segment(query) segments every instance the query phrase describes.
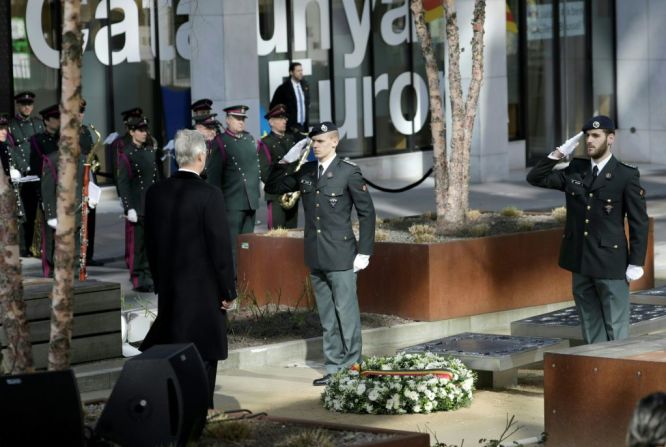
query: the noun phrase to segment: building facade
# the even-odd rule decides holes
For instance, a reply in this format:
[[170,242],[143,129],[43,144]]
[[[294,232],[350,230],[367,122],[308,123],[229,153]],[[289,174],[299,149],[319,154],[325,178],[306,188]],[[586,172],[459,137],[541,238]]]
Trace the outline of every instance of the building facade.
[[[85,122],[93,122],[103,135],[121,129],[120,111],[139,105],[151,120],[153,133],[163,143],[172,137],[176,129],[190,125],[189,102],[204,97],[213,98],[215,111],[240,102],[251,107],[247,128],[257,137],[268,128],[263,117],[273,92],[288,74],[289,61],[301,61],[311,90],[310,122],[334,120],[344,134],[338,152],[356,159],[369,179],[418,179],[432,164],[428,98],[424,65],[407,0],[83,0],[82,5],[84,44],[82,92],[88,103]],[[666,44],[657,34],[666,22],[666,1],[656,0],[487,0],[483,83],[473,141],[471,175],[473,182],[484,182],[508,179],[510,169],[523,169],[579,129],[591,114],[606,114],[615,118],[619,126],[617,152],[626,161],[665,163],[666,157],[659,143],[666,130],[666,108],[660,94],[666,89]],[[12,112],[12,93],[30,89],[37,94],[36,110],[59,101],[60,2],[55,0],[12,0],[0,6],[0,43],[11,57],[10,69],[0,74],[0,111]],[[472,0],[457,0],[462,47],[461,70],[465,89],[470,80]],[[445,44],[442,16],[432,9],[430,25],[447,107]]]

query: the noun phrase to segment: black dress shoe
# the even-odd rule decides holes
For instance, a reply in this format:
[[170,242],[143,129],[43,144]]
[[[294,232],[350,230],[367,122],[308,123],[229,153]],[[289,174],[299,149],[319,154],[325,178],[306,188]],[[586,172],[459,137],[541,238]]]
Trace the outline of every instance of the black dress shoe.
[[326,375],[313,381],[313,386],[324,386],[328,384],[331,378],[331,374],[326,374]]

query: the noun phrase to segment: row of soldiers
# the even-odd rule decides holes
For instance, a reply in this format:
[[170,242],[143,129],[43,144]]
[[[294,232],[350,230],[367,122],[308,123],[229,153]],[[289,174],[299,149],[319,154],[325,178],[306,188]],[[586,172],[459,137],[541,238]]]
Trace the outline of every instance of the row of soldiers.
[[[58,149],[60,125],[60,112],[57,104],[45,108],[40,111],[41,119],[32,116],[34,106],[35,94],[28,91],[15,94],[16,114],[12,117],[0,116],[0,155],[5,173],[11,180],[16,195],[19,223],[20,256],[30,256],[41,257],[44,276],[51,276],[53,269],[54,237],[57,224],[56,207],[56,187],[58,180],[57,170],[59,153]],[[77,208],[81,209],[83,165],[92,152],[94,144],[91,130],[86,126],[82,126],[79,140],[82,156],[80,160],[77,199]],[[95,216],[94,203],[91,203],[91,210],[88,215],[88,240],[94,241]],[[91,260],[94,254],[94,243],[89,243],[84,259]],[[81,121],[85,116],[86,102],[82,100],[79,111]],[[81,227],[80,212],[78,226]]]
[[[277,163],[303,135],[287,130],[287,110],[283,104],[275,105],[265,116],[272,130],[259,141],[245,130],[248,107],[242,104],[225,108],[225,127],[212,111],[213,101],[203,98],[191,104],[193,127],[206,138],[208,149],[207,167],[203,175],[207,181],[223,190],[232,241],[240,234],[253,232],[260,198],[260,182],[267,179],[271,165]],[[7,155],[8,161],[2,165],[11,169],[14,186],[20,185],[20,203],[23,208],[21,243],[23,256],[42,255],[45,276],[52,270],[53,229],[57,223],[55,219],[55,185],[57,181],[57,158],[60,122],[58,104],[40,110],[41,120],[32,116],[35,94],[23,91],[15,97],[17,114],[10,120],[5,120],[4,128],[9,131],[3,141],[3,123],[0,119],[0,153]],[[111,154],[111,169],[125,215],[125,258],[134,288],[139,291],[152,291],[153,287],[144,246],[144,203],[146,190],[163,176],[162,164],[169,152],[162,150],[149,132],[149,121],[138,106],[121,113],[126,131],[123,135],[111,134],[104,142]],[[296,228],[298,205],[286,210],[279,205],[279,196],[267,195],[268,228]],[[94,142],[89,128],[83,124],[81,131],[82,162],[92,153]],[[94,209],[90,216],[87,261],[94,265]],[[38,230],[44,237],[34,239],[36,221]],[[81,103],[81,120],[87,104]],[[32,175],[35,182],[24,181]]]

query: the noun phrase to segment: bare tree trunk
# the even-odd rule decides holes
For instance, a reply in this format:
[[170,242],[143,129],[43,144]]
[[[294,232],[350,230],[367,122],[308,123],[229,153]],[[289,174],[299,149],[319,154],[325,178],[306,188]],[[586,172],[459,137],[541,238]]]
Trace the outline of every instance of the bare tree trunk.
[[[29,329],[26,316],[26,306],[24,301],[19,253],[17,197],[13,189],[9,187],[9,181],[0,162],[0,222],[4,223],[0,227],[0,315],[8,346],[6,353],[5,363],[8,367],[6,373],[20,373],[34,371]],[[0,371],[3,369],[0,361]]]
[[79,163],[80,151],[79,138],[81,122],[79,118],[81,81],[80,74],[82,47],[80,19],[80,0],[64,0],[63,31],[61,60],[62,76],[61,122],[59,150],[57,196],[57,224],[55,240],[54,271],[55,280],[52,295],[51,331],[48,359],[49,370],[67,369],[70,365],[70,351],[73,314],[73,285],[75,260],[78,255],[75,251],[76,225],[76,211],[77,171]]
[[425,61],[426,74],[428,82],[429,102],[431,116],[430,122],[433,146],[433,160],[435,179],[435,188],[436,210],[437,216],[444,215],[446,207],[446,197],[448,189],[448,164],[446,146],[446,123],[444,115],[439,78],[439,72],[433,50],[431,36],[424,17],[422,0],[411,0],[411,7],[415,21],[415,27]]

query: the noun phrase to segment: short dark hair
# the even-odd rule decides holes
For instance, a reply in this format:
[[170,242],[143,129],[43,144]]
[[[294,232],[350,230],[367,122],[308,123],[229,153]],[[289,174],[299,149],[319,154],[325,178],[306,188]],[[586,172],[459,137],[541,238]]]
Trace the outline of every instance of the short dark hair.
[[291,62],[289,66],[289,72],[290,72],[294,71],[295,68],[302,65],[300,62]]
[[666,445],[666,393],[662,392],[655,392],[641,399],[635,409],[627,431],[627,446],[632,447],[653,447]]

